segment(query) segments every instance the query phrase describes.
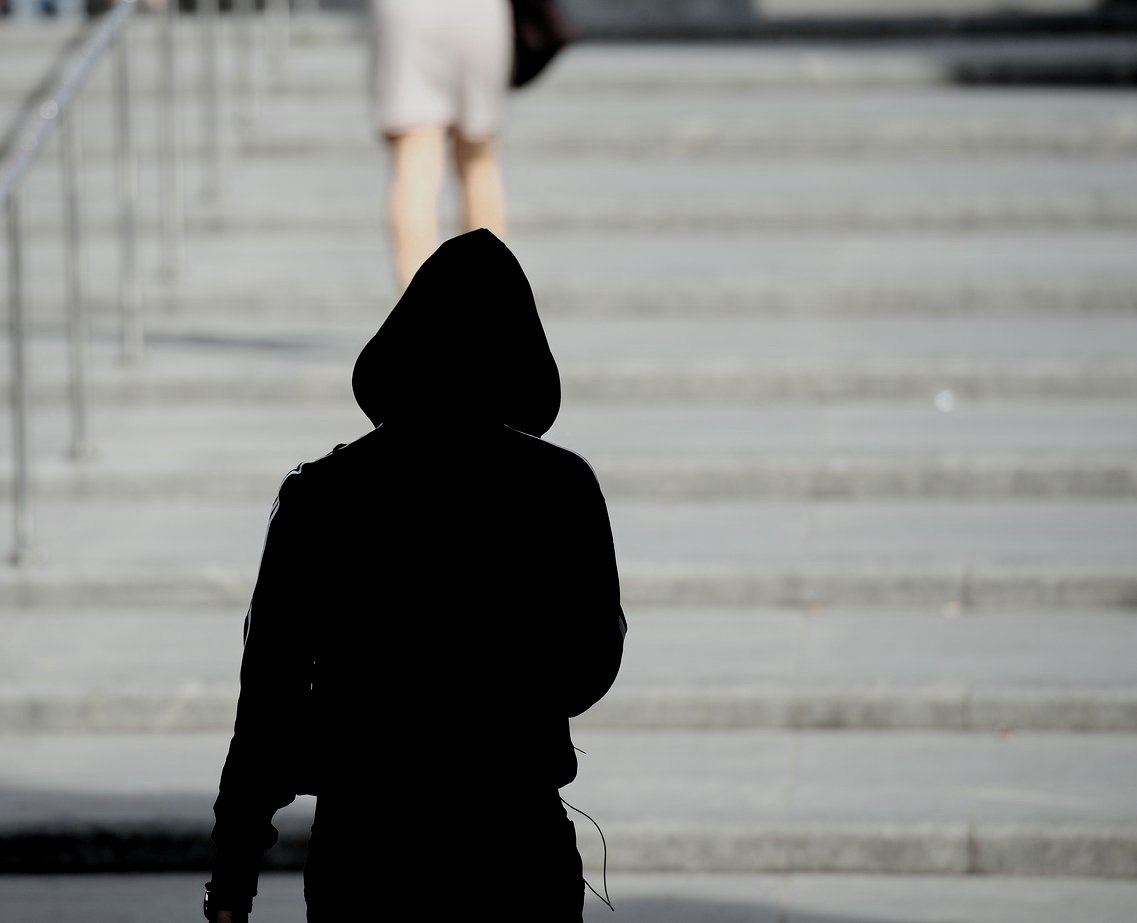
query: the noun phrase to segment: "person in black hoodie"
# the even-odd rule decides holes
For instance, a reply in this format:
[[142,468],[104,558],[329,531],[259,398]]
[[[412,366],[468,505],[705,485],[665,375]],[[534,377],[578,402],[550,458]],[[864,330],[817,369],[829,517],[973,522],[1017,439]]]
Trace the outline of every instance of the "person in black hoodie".
[[308,921],[378,919],[387,900],[410,901],[426,918],[455,919],[494,901],[495,920],[580,921],[584,886],[574,832],[558,793],[578,772],[568,721],[604,696],[619,670],[626,628],[608,513],[597,479],[582,457],[541,439],[560,410],[560,381],[524,271],[508,248],[489,231],[479,230],[450,239],[429,258],[356,362],[352,384],[358,404],[376,427],[367,435],[289,473],[275,503],[248,615],[235,726],[214,806],[216,856],[207,893],[207,916],[224,921],[243,919],[250,910],[263,854],[277,839],[272,815],[302,792],[317,796],[304,876]]

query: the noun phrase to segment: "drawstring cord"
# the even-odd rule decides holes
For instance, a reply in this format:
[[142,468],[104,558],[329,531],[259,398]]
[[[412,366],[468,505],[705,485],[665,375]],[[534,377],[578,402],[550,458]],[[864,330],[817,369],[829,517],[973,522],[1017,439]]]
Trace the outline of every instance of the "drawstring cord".
[[[562,796],[561,801],[565,806],[587,818],[596,827],[601,838],[603,849],[603,884],[605,895],[601,896],[586,879],[583,879],[586,886],[614,912],[615,908],[609,900],[606,875],[607,854],[606,839],[598,823],[589,815],[565,801]],[[573,750],[587,756],[587,752],[573,744]]]
[[[584,883],[592,892],[614,912],[615,909],[610,900],[607,885],[607,851],[606,840],[602,830],[597,822],[589,815],[566,801],[561,797],[561,801],[565,806],[586,818],[594,825],[600,835],[603,847],[603,878],[604,896],[600,895],[585,878]],[[588,755],[585,751],[574,745],[574,749],[583,754]]]

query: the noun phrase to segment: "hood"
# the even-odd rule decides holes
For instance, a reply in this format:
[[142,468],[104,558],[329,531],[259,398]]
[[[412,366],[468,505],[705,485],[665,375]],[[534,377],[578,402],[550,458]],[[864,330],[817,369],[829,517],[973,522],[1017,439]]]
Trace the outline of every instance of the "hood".
[[428,425],[479,422],[498,422],[537,437],[548,431],[560,408],[560,377],[539,318],[530,284],[512,252],[491,232],[482,228],[445,241],[423,264],[381,327],[361,352],[354,369],[353,388],[356,401],[375,426],[397,419]]

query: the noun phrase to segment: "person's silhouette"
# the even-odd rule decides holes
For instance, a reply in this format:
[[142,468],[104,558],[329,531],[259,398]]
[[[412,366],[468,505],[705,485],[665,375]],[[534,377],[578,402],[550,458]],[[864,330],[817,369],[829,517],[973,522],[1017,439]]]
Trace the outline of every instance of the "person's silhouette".
[[263,852],[276,840],[272,814],[302,792],[318,796],[304,879],[309,921],[376,919],[389,900],[412,902],[429,919],[457,919],[492,901],[494,920],[581,920],[584,883],[574,833],[557,793],[578,771],[568,722],[603,697],[618,673],[626,630],[607,508],[593,471],[580,456],[540,439],[560,410],[560,380],[524,272],[506,245],[481,229],[445,242],[426,262],[354,366],[353,392],[376,429],[319,460],[298,466],[281,484],[248,616],[235,729],[220,781],[213,838],[217,848],[208,901],[214,918],[238,919],[251,908]]

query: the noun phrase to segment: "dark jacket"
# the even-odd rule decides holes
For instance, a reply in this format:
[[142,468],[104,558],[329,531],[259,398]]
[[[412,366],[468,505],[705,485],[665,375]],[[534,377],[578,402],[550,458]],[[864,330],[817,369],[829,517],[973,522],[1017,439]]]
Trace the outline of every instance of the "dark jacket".
[[379,845],[386,829],[407,836],[446,820],[453,807],[442,794],[459,790],[507,807],[558,789],[576,777],[576,761],[567,722],[603,697],[617,674],[626,630],[607,510],[596,477],[582,457],[540,439],[559,409],[559,379],[524,272],[508,249],[486,230],[448,240],[424,265],[357,362],[353,384],[358,403],[376,426],[368,435],[288,474],[277,497],[248,616],[237,717],[215,807],[213,891],[236,910],[248,907],[263,851],[275,841],[272,814],[300,793],[317,794],[317,837],[342,858]]

